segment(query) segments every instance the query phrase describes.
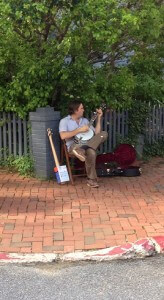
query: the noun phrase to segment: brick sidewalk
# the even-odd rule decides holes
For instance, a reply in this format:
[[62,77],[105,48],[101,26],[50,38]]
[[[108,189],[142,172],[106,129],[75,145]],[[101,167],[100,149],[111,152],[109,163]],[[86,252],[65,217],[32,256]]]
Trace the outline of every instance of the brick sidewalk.
[[143,174],[139,177],[127,178],[116,177],[100,178],[100,189],[91,189],[86,186],[86,178],[77,179],[75,188],[71,184],[60,186],[55,182],[51,181],[42,181],[35,179],[27,178],[0,170],[0,251],[29,253],[54,252],[59,253],[70,252],[78,250],[99,249],[123,244],[129,242],[134,242],[138,239],[145,237],[160,236],[164,235],[164,158],[154,158],[151,163],[142,166]]

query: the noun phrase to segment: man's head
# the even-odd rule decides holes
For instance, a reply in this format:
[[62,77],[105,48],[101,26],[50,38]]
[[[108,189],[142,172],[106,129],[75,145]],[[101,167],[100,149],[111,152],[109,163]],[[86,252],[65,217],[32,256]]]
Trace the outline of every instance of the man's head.
[[83,104],[79,101],[74,101],[70,103],[68,108],[70,116],[71,115],[75,115],[79,118],[83,116],[84,112],[84,108]]

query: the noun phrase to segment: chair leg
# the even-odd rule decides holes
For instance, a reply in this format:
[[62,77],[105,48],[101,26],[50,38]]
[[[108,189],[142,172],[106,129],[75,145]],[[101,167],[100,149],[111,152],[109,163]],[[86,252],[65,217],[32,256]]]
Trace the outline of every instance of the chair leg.
[[65,152],[66,162],[68,170],[68,171],[72,185],[74,185],[74,182],[71,168],[69,159],[68,154],[66,149],[64,149]]
[[64,146],[62,144],[60,149],[61,149],[60,153],[61,151],[60,160],[60,165],[62,165],[64,160]]

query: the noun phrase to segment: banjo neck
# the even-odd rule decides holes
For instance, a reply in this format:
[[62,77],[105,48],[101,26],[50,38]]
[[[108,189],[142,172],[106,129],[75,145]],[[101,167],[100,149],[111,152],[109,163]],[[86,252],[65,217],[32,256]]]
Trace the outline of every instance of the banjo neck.
[[[91,124],[92,126],[93,124],[96,119],[98,115],[98,112],[95,111],[95,113],[94,111],[88,125],[90,128]],[[106,106],[107,105],[103,104],[100,106],[100,110],[101,108],[102,110],[106,108]]]
[[88,126],[91,127],[89,126],[93,125],[94,121],[95,121],[98,115],[98,113],[96,112],[94,112],[93,115],[90,120]]

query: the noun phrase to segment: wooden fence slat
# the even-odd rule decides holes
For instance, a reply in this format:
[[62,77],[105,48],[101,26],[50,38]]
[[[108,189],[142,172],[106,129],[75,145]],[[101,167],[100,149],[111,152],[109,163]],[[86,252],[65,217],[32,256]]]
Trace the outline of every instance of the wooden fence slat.
[[3,153],[4,161],[7,157],[7,137],[6,122],[6,114],[7,113],[3,112]]
[[24,154],[27,155],[27,132],[28,134],[27,127],[27,121],[25,120],[23,120],[23,135],[24,149]]
[[148,128],[148,137],[149,135],[148,140],[151,145],[152,139],[152,112],[151,108],[149,108],[149,112],[148,125],[149,123]]
[[[3,145],[2,132],[2,127],[0,123],[0,159],[2,159],[2,157],[3,151],[2,153]],[[0,122],[2,122],[2,115],[0,112]]]
[[121,116],[122,116],[121,125],[121,135],[123,139],[125,136],[125,118],[124,111],[122,111]]
[[22,148],[22,121],[19,117],[18,120],[18,149],[19,157],[23,155]]
[[116,113],[117,112],[113,111],[113,135],[112,146],[112,150],[116,145]]
[[162,109],[163,108],[159,107],[159,139],[161,139],[162,135]]
[[16,116],[14,112],[13,114],[13,149],[14,151],[13,152],[14,156],[17,156],[17,136],[16,135],[17,130],[16,126],[17,128],[16,123]]
[[148,132],[148,128],[149,122],[148,123],[149,118],[147,116],[145,124],[145,139],[148,140],[148,136],[149,136]]
[[[105,126],[104,122],[104,118],[102,118],[101,121],[101,126],[102,130],[104,130],[104,126]],[[103,153],[103,144],[100,144],[99,151],[99,153]],[[90,117],[88,116],[85,117],[88,118],[90,121]],[[97,119],[95,122],[95,127],[97,123]]]
[[158,140],[159,128],[159,107],[156,107],[155,111],[156,123],[155,137],[155,140]]
[[[107,133],[108,129],[107,130],[108,123],[108,116],[107,112],[105,112],[104,117],[104,129]],[[108,146],[107,148],[108,144],[107,146],[108,141],[105,141],[104,145],[103,146],[103,152],[108,152]]]
[[31,155],[32,153],[32,141],[31,130],[30,123],[31,122],[27,121],[28,132],[27,133],[27,139],[29,143],[29,146],[28,144],[29,147],[29,151]]
[[125,136],[129,135],[128,134],[128,110],[126,110],[125,113]]
[[164,141],[164,106],[162,109],[162,135]]
[[117,115],[117,133],[119,137],[121,132],[120,129],[120,121],[121,115],[120,114],[120,110],[118,110]]
[[11,126],[11,113],[8,113],[8,119],[7,123],[8,127],[8,147],[9,155],[13,154],[12,153],[12,142],[11,129],[12,131]]
[[152,120],[152,141],[154,144],[155,138],[155,107],[153,107],[153,108],[152,112],[153,110],[152,117],[153,117]]
[[113,114],[111,109],[108,114],[109,118],[109,125],[108,140],[108,147],[110,153],[112,150],[112,135],[113,121]]

